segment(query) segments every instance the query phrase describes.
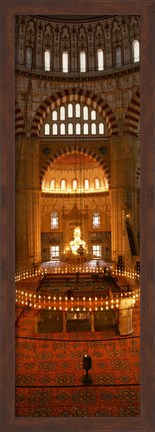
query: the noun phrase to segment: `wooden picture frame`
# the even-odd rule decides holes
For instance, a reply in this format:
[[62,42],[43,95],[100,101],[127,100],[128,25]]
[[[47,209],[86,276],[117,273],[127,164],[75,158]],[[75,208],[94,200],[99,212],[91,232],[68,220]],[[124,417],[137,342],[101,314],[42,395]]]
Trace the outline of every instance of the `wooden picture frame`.
[[[2,306],[1,323],[2,349],[2,432],[51,431],[99,431],[104,430],[153,431],[154,420],[153,407],[153,280],[154,276],[153,259],[154,250],[153,237],[154,233],[153,206],[153,191],[154,139],[154,111],[155,47],[155,0],[130,1],[72,0],[48,0],[43,1],[27,0],[1,0],[1,107],[1,138],[2,206],[2,226],[1,231],[2,235],[1,248],[2,277],[1,292]],[[15,316],[14,310],[15,298],[14,286],[15,266],[15,190],[14,186],[15,172],[15,63],[14,55],[15,47],[15,16],[23,14],[75,15],[124,15],[132,15],[136,14],[141,16],[141,142],[141,170],[142,174],[141,185],[141,325],[141,413],[140,417],[98,418],[57,418],[45,417],[41,418],[21,417],[15,417],[15,332],[14,328]]]

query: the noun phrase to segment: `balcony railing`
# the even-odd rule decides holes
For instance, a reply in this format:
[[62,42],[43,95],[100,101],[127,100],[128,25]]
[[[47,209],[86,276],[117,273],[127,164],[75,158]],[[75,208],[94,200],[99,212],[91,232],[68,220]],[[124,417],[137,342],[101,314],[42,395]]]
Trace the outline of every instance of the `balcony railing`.
[[140,67],[140,62],[127,61],[129,62],[124,62],[119,65],[114,64],[111,66],[105,66],[103,70],[97,70],[97,68],[90,68],[85,71],[87,72],[80,72],[82,71],[75,69],[74,71],[73,69],[66,73],[67,72],[63,72],[60,68],[58,69],[54,67],[49,71],[45,71],[43,67],[44,66],[38,66],[33,64],[32,66],[28,66],[23,62],[17,62],[16,65],[16,71],[20,71],[24,73],[31,73],[35,75],[41,75],[47,78],[54,79],[58,79],[69,80],[74,78],[74,80],[78,79],[83,80],[86,78],[92,79],[95,78],[102,79],[104,75],[105,76],[108,75],[115,74],[129,70],[129,71]]

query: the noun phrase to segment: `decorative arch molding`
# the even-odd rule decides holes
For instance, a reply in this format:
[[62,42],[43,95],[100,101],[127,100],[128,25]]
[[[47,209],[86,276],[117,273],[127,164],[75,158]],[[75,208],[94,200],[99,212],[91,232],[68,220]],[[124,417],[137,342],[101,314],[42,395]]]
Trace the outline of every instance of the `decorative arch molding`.
[[81,149],[81,147],[77,145],[74,146],[72,145],[68,147],[61,150],[60,150],[53,155],[45,162],[40,171],[39,177],[40,189],[41,187],[43,178],[46,171],[49,165],[56,159],[63,155],[71,153],[75,153],[75,152],[87,154],[87,155],[92,156],[93,160],[94,158],[96,162],[98,162],[104,171],[108,181],[109,189],[111,186],[111,177],[110,170],[107,164],[104,160],[95,153],[89,149],[84,149],[86,148]]
[[19,106],[17,102],[15,100],[15,137],[24,136],[25,136],[25,130],[24,119]]
[[105,100],[103,100],[101,96],[96,95],[90,91],[87,91],[83,89],[78,89],[72,88],[74,89],[68,90],[60,91],[46,99],[39,107],[36,113],[32,123],[31,134],[32,137],[36,137],[39,136],[40,130],[43,123],[47,115],[54,109],[62,104],[74,101],[83,102],[90,106],[98,111],[106,122],[110,137],[112,135],[118,136],[118,126],[115,115],[112,111],[110,107]]
[[138,89],[135,94],[132,98],[128,106],[128,108],[126,112],[124,124],[124,133],[128,133],[135,136],[137,135],[137,131],[140,117],[140,93],[139,89]]

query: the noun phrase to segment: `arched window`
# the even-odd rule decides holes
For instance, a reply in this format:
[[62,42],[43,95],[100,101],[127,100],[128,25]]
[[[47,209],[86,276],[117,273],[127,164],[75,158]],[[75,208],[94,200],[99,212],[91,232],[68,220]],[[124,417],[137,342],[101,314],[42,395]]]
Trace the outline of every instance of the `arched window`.
[[84,135],[88,135],[88,123],[84,123],[83,127],[83,131]]
[[104,134],[104,123],[99,123],[99,134]]
[[80,105],[78,102],[75,106],[75,116],[76,118],[80,118]]
[[73,135],[73,125],[74,124],[70,123],[68,125],[68,133],[69,135]]
[[56,185],[56,181],[54,177],[52,180],[51,178],[50,185],[50,189],[55,189]]
[[80,51],[80,72],[86,72],[86,54],[83,50],[81,53]]
[[61,135],[65,135],[65,123],[61,123],[60,126],[60,133]]
[[66,107],[62,106],[60,108],[60,120],[65,120],[65,108]]
[[70,103],[68,105],[68,118],[72,118],[73,116],[73,105],[74,104]]
[[58,127],[57,123],[53,123],[52,129],[52,133],[53,135],[57,135],[58,133]]
[[96,111],[95,110],[91,110],[91,120],[96,120]]
[[93,228],[100,228],[100,216],[99,212],[93,212],[92,223],[93,221]]
[[58,221],[59,223],[58,216],[58,212],[57,211],[53,211],[51,214],[51,229],[58,229]]
[[134,40],[132,44],[133,57],[133,61],[135,62],[139,62],[140,60],[140,44],[138,40]]
[[46,179],[43,179],[42,184],[42,189],[45,189],[46,185]]
[[32,65],[32,47],[27,47],[26,50],[26,66],[30,68]]
[[85,189],[89,189],[89,181],[86,177],[86,179],[84,179],[84,187]]
[[[46,126],[46,132],[44,132],[44,125],[42,129],[42,133],[46,135],[50,135],[54,136],[59,135],[61,139],[64,135],[72,136],[82,135],[86,138],[87,135],[93,136],[98,135],[102,136],[105,132],[104,127],[105,129],[104,119],[100,118],[95,108],[90,108],[92,107],[82,102],[77,104],[76,101],[72,101],[68,103],[63,102],[63,105],[54,108],[49,116],[51,116],[51,122],[49,119],[49,126]],[[45,120],[49,118],[48,116]]]
[[66,190],[66,186],[67,184],[66,179],[62,179],[60,184],[61,190]]
[[91,126],[91,134],[96,134],[96,123],[92,123]]
[[62,72],[67,73],[68,73],[69,67],[69,59],[68,52],[63,52],[62,55]]
[[118,47],[116,49],[116,64],[118,67],[122,65],[122,59],[121,56],[122,58],[121,53],[121,49],[122,48]]
[[89,107],[85,106],[83,108],[83,118],[84,120],[88,120],[88,108]]
[[52,113],[52,119],[53,121],[57,121],[57,116],[58,118],[57,112],[55,109]]
[[78,123],[76,125],[76,135],[80,135],[81,133],[81,125],[82,124]]
[[44,130],[44,134],[46,135],[50,135],[50,127],[49,123],[45,123]]
[[109,188],[108,181],[105,177],[103,178],[104,190],[108,190]]
[[44,55],[44,65],[45,71],[50,71],[51,56],[51,54],[49,50],[45,50]]
[[73,190],[77,190],[77,179],[73,179],[72,184],[72,188]]
[[98,71],[104,70],[104,54],[102,49],[99,49],[97,52],[97,65]]
[[105,187],[107,191],[109,187],[108,183],[108,180],[106,178],[105,180]]
[[95,188],[96,189],[100,188],[100,182],[99,178],[95,178],[94,180],[94,184]]

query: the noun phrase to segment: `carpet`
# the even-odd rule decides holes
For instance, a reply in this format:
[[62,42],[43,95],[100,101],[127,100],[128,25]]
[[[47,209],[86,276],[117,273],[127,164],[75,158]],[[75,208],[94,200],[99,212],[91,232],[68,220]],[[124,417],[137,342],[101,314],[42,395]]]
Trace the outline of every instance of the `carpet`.
[[[140,415],[140,339],[139,335],[140,327],[140,309],[135,307],[133,317],[134,331],[133,335],[124,336],[120,336],[115,328],[103,331],[94,332],[62,333],[53,333],[39,334],[35,332],[35,311],[31,310],[22,318],[16,334],[16,393],[15,416],[24,416],[41,417],[45,416],[62,417],[92,417],[124,417],[128,416],[133,417]],[[92,385],[84,385],[82,378],[85,373],[83,369],[83,355],[87,353],[92,357],[92,367],[91,371]]]

